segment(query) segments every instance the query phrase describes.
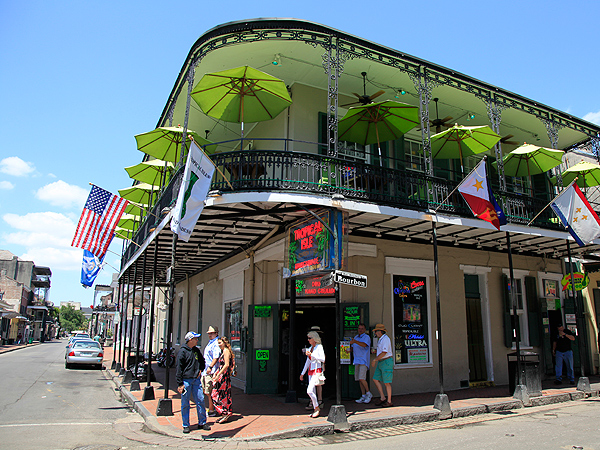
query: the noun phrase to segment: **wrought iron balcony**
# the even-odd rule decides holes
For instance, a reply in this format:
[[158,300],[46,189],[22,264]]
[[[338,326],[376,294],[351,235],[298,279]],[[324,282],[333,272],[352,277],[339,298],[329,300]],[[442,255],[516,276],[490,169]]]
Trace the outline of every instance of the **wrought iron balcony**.
[[[431,210],[469,218],[474,217],[457,190],[449,196],[461,180],[449,180],[441,177],[429,176],[417,170],[383,167],[356,160],[336,158],[320,154],[283,150],[246,150],[216,153],[210,156],[218,169],[213,178],[211,189],[222,193],[241,192],[274,192],[303,193],[330,197],[335,194],[341,194],[346,199],[426,212]],[[549,199],[501,191],[493,187],[495,196],[506,214],[508,222],[525,225],[547,205]],[[133,239],[138,245],[142,243],[176,200],[184,169],[180,168],[163,191],[152,212],[142,224]],[[532,226],[550,229],[562,229],[549,208],[538,216]],[[130,245],[125,254],[124,261],[128,261],[138,246]],[[388,165],[399,165],[387,160]]]

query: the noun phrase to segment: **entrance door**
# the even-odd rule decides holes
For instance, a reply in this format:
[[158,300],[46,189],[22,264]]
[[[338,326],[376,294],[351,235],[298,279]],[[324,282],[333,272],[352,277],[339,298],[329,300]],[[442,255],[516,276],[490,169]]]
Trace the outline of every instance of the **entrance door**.
[[[358,324],[363,323],[366,325],[368,334],[372,336],[369,325],[369,303],[341,303],[341,325],[342,335],[339,340],[350,340],[358,334]],[[357,399],[362,395],[360,389],[359,383],[354,378],[354,364],[347,365],[345,364],[341,366],[342,378],[342,399]],[[367,382],[369,382],[370,375],[367,375]],[[369,366],[369,374],[371,373],[372,368]]]
[[279,363],[279,305],[249,305],[247,347],[248,355],[246,391],[249,394],[259,393],[268,394],[277,394]]
[[467,337],[469,368],[469,382],[487,381],[487,374],[482,314],[481,300],[479,290],[479,279],[478,275],[465,274],[465,281],[467,328]]

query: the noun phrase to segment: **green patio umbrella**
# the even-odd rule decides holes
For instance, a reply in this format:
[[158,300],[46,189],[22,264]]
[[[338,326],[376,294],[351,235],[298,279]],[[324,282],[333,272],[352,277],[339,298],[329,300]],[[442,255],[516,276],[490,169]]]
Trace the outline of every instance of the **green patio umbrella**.
[[153,185],[162,186],[168,182],[168,176],[170,176],[173,170],[173,163],[166,161],[155,159],[154,160],[142,162],[133,166],[126,167],[125,170],[131,178],[137,181]]
[[153,194],[159,191],[158,186],[152,185],[145,183],[140,183],[131,187],[119,190],[119,195],[127,200],[135,202],[140,204],[147,205],[151,205],[153,198]]
[[142,213],[145,209],[142,204],[131,201],[129,201],[129,203],[125,209],[124,213],[127,213],[137,215],[142,215]]
[[469,156],[482,153],[492,148],[492,147],[502,138],[487,126],[475,126],[469,127],[456,124],[456,125],[446,130],[431,136],[431,142],[433,158],[446,159],[460,159],[461,163],[461,171],[463,171],[463,158]]
[[115,229],[115,234],[113,235],[117,238],[122,239],[131,239],[132,235],[133,235],[133,231],[128,229],[117,226]]
[[397,139],[419,124],[419,107],[389,100],[351,108],[339,122],[338,127],[338,140],[353,142],[365,145],[377,143],[381,166],[382,158],[380,145],[381,141],[387,141]]
[[[506,175],[520,177],[530,177],[537,174],[544,173],[561,164],[564,152],[560,150],[554,150],[525,143],[502,158],[503,162],[504,172]],[[492,164],[497,167],[497,161]]]
[[[562,172],[562,177],[563,185],[567,186],[577,178],[577,185],[585,190],[586,188],[600,185],[600,165],[595,164],[585,161],[581,161]],[[557,177],[552,177],[551,182],[556,185],[557,182]]]
[[284,82],[273,76],[248,66],[240,67],[219,72],[205,74],[193,89],[191,95],[205,114],[211,117],[228,122],[241,123],[241,135],[243,139],[243,122],[259,122],[272,119],[289,106],[292,102]]
[[[157,159],[171,162],[177,164],[181,158],[180,149],[183,133],[183,127],[179,126],[175,127],[160,127],[152,131],[136,135],[137,149]],[[201,137],[195,132],[187,129],[186,150],[189,150],[190,142],[190,136],[200,146],[206,146],[205,151],[209,154],[213,153],[216,149],[216,145],[209,145],[211,142]]]
[[135,231],[139,226],[141,220],[141,216],[130,214],[122,214],[121,218],[117,224],[117,226],[125,230],[130,230]]

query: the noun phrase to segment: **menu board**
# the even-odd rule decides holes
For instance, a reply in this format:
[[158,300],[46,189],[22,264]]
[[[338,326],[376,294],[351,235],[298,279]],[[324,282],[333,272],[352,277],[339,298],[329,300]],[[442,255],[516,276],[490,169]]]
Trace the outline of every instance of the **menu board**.
[[426,278],[410,276],[394,275],[393,280],[394,341],[394,358],[395,364],[410,364],[429,363],[430,359],[428,338],[429,334],[428,326],[427,305],[428,300]]

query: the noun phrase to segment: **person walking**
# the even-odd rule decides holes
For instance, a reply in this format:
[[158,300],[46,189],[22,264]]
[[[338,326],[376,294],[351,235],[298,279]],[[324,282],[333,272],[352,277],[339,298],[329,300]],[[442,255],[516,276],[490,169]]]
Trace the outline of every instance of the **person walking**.
[[218,423],[224,423],[228,421],[232,415],[231,377],[235,367],[235,358],[230,343],[226,337],[219,337],[218,344],[220,350],[219,365],[219,370],[213,378],[213,384],[212,399],[216,413],[222,416],[216,422]]
[[[378,339],[378,343],[376,353],[376,357],[372,362],[372,366],[375,370],[373,380],[380,394],[380,400],[375,400],[375,405],[383,407],[389,407],[393,406],[392,401],[392,388],[391,384],[393,379],[393,356],[391,342],[384,324],[377,324],[374,329],[375,334]],[[382,384],[386,385],[387,398],[384,392]]]
[[207,332],[209,341],[204,350],[205,369],[202,375],[202,383],[203,391],[208,400],[208,416],[213,417],[217,416],[214,406],[212,396],[214,375],[219,369],[219,361],[220,351],[218,343],[218,327],[209,326]]
[[558,385],[562,384],[562,380],[563,362],[566,363],[567,369],[567,376],[569,379],[571,385],[575,385],[574,378],[574,367],[573,352],[571,346],[571,342],[575,341],[575,337],[571,331],[567,329],[560,323],[557,328],[557,334],[553,344],[553,354],[555,357],[556,364],[555,369],[556,375],[556,379],[554,383]]
[[358,381],[362,395],[355,403],[362,403],[369,404],[372,398],[368,383],[366,380],[370,357],[370,349],[371,341],[370,337],[366,332],[366,326],[363,322],[358,325],[358,333],[350,342],[353,354],[354,372],[355,381]]
[[306,361],[300,377],[301,382],[304,378],[304,374],[308,372],[309,377],[309,381],[307,389],[307,393],[312,401],[313,409],[313,413],[309,416],[313,418],[319,417],[320,409],[316,392],[316,386],[322,373],[322,366],[325,361],[325,355],[319,334],[315,331],[312,331],[307,334],[308,341],[310,348],[305,350]]
[[185,336],[186,344],[181,347],[178,353],[176,363],[176,380],[178,384],[177,390],[181,395],[181,408],[183,427],[183,433],[190,433],[190,420],[189,416],[190,408],[190,395],[196,405],[198,421],[198,429],[210,430],[210,426],[206,422],[206,410],[204,404],[204,397],[201,385],[201,381],[200,377],[205,364],[200,350],[196,347],[200,334],[190,331]]

